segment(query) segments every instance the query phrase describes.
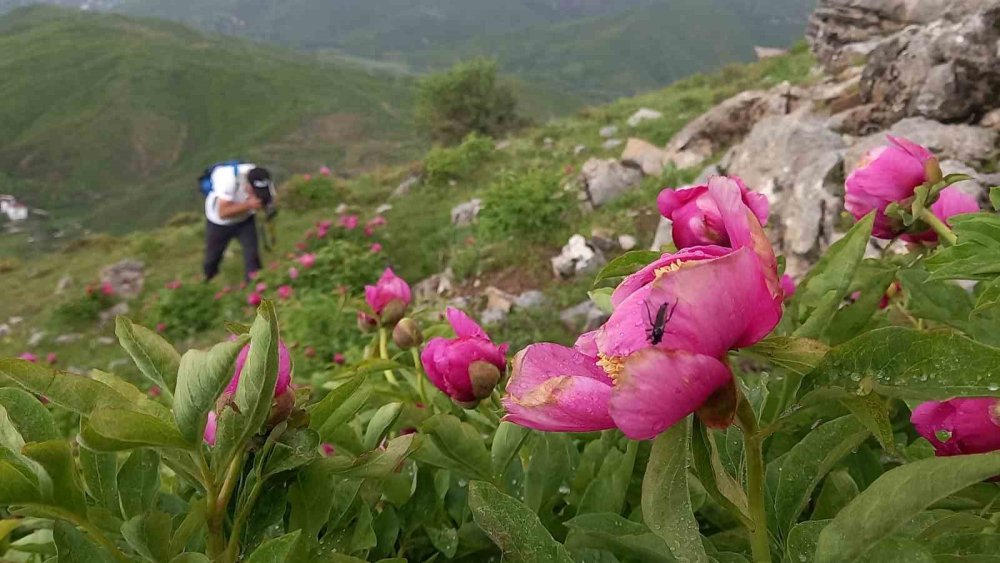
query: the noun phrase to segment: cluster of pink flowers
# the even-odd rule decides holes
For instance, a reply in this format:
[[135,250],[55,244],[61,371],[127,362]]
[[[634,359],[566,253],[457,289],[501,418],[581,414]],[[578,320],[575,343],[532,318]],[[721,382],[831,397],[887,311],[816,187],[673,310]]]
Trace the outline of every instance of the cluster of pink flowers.
[[359,223],[359,219],[357,215],[351,214],[345,214],[341,215],[338,221],[339,226],[343,228],[348,231],[353,230],[357,227]]
[[632,439],[650,439],[712,400],[725,403],[704,420],[712,426],[726,427],[733,420],[737,398],[726,356],[729,350],[749,346],[766,336],[780,320],[783,296],[773,251],[760,224],[767,216],[767,204],[736,179],[714,176],[706,185],[662,193],[658,200],[663,215],[674,218],[674,238],[680,250],[668,253],[627,278],[614,291],[611,299],[615,309],[605,326],[580,336],[572,348],[545,343],[531,345],[516,355],[505,401],[507,421],[544,431],[595,431],[618,427]]
[[377,215],[367,222],[363,230],[365,235],[369,237],[372,237],[377,229],[385,225],[387,221],[383,215]]

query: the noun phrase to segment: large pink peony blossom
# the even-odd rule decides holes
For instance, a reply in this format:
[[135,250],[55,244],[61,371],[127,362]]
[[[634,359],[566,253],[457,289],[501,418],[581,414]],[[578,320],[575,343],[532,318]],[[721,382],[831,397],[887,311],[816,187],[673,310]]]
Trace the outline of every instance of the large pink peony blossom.
[[494,373],[487,367],[484,371],[473,365],[480,362],[495,367],[497,378],[505,372],[507,344],[496,345],[479,325],[459,309],[449,307],[445,313],[456,334],[456,338],[451,339],[436,337],[430,340],[421,355],[421,362],[430,382],[457,402],[464,404],[472,404],[489,395],[497,380],[488,385],[473,380],[483,375],[478,375],[479,371]]
[[504,401],[510,421],[544,431],[590,431],[618,427],[630,438],[647,440],[700,408],[710,397],[732,385],[732,375],[724,360],[728,350],[752,345],[767,335],[780,320],[783,296],[772,250],[753,211],[744,203],[738,183],[725,178],[712,178],[708,192],[722,219],[722,228],[733,247],[709,246],[691,247],[674,254],[667,254],[623,281],[611,296],[615,310],[604,327],[580,337],[573,349],[551,344],[534,344],[517,355]]
[[[668,188],[661,191],[657,199],[657,204],[662,215],[672,221],[672,234],[675,245],[680,249],[693,246],[706,245],[731,246],[724,220],[715,200],[710,194],[708,185],[700,185],[679,189]],[[739,187],[742,199],[761,224],[766,224],[769,211],[769,203],[765,195],[750,191],[739,177],[730,178]]]
[[941,402],[933,401],[923,403],[912,411],[911,421],[918,433],[934,445],[937,456],[949,456],[990,452],[1000,449],[1000,401],[996,398],[957,398]]
[[391,268],[387,268],[375,285],[365,285],[365,298],[367,303],[376,315],[381,315],[384,309],[392,302],[399,302],[403,309],[410,304],[412,300],[411,288],[406,281],[395,275]]
[[[877,211],[872,236],[885,239],[891,239],[903,233],[904,226],[896,219],[887,216],[884,211],[891,203],[899,203],[913,196],[916,188],[932,179],[930,171],[939,170],[934,155],[926,148],[903,138],[888,136],[889,145],[873,148],[865,155],[860,164],[848,177],[845,183],[845,208],[858,220],[873,211]],[[944,222],[954,214],[978,211],[978,205],[973,198],[950,186],[942,191],[937,201],[931,207],[931,211]],[[910,233],[903,238],[915,242],[936,242],[936,235],[932,231],[928,233]]]

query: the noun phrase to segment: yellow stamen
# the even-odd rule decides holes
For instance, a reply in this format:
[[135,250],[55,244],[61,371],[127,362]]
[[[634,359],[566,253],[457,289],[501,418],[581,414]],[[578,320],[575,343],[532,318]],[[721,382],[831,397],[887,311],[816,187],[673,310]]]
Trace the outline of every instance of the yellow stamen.
[[609,376],[612,380],[613,385],[617,384],[618,379],[623,371],[624,367],[625,359],[624,357],[607,356],[603,354],[600,354],[597,363]]

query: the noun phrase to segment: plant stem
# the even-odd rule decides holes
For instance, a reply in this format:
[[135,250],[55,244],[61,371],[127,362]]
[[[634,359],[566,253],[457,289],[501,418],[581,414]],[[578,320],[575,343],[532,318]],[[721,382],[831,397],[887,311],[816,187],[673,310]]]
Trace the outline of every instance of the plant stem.
[[417,346],[410,349],[414,363],[414,367],[418,382],[418,392],[422,403],[426,406],[429,404],[428,401],[425,388],[425,383],[426,375],[424,371]]
[[745,400],[740,400],[737,412],[737,422],[742,430],[744,438],[744,448],[747,464],[747,488],[748,506],[750,514],[751,526],[748,532],[751,538],[752,555],[754,563],[771,563],[770,545],[764,501],[764,468],[762,450],[763,436],[759,433],[755,413],[749,403]]
[[239,541],[242,530],[261,491],[263,482],[264,481],[258,480],[251,490],[248,496],[239,510],[234,521],[224,559],[227,561],[237,561],[239,554]]
[[225,479],[218,490],[218,495],[207,496],[207,517],[209,526],[208,535],[208,546],[209,556],[213,561],[217,561],[226,553],[227,545],[224,533],[224,521],[230,499],[235,487],[237,478],[241,472],[245,454],[240,454],[234,457],[226,473]]
[[957,237],[949,227],[941,220],[928,208],[923,208],[918,216],[922,221],[928,224],[938,235],[941,240],[946,241],[949,245],[953,245],[957,243]]
[[[386,328],[380,326],[379,331],[379,347],[380,359],[389,360],[387,345],[388,337],[388,332]],[[398,381],[390,368],[384,371],[387,381],[394,386],[398,387]]]

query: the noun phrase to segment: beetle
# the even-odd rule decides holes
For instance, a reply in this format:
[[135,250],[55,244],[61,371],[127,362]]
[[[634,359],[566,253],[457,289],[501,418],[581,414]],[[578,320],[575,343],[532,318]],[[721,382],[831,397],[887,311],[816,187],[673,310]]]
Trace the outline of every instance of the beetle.
[[654,320],[648,302],[646,303],[647,317],[651,326],[647,330],[647,338],[651,344],[656,345],[662,341],[664,336],[666,324],[670,321],[679,301],[675,301],[671,306],[668,301],[662,304],[658,309]]

